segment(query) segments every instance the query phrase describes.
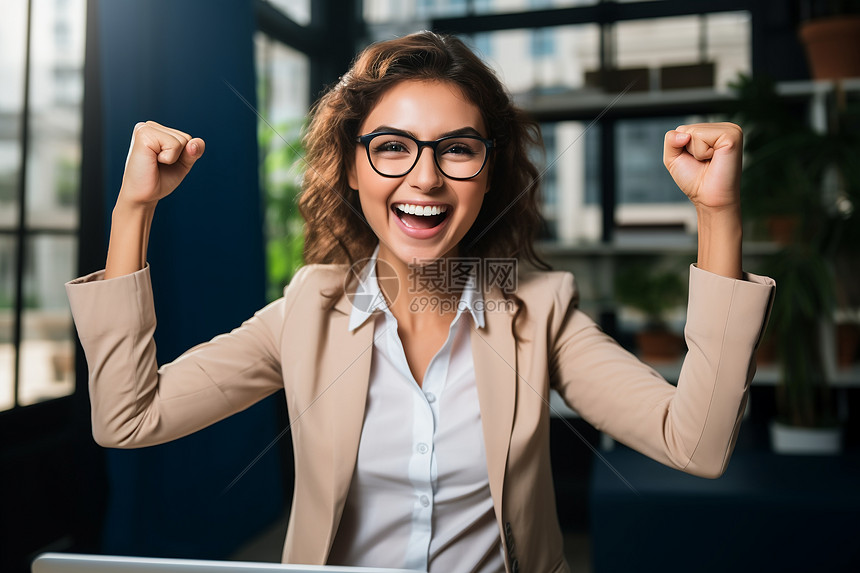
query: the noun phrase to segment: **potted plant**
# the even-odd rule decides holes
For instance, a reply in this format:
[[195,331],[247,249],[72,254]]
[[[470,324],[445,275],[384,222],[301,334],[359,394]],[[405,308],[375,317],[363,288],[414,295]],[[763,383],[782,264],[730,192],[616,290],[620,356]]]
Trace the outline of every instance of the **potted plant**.
[[860,77],[860,0],[801,0],[800,9],[802,21],[799,30],[799,35],[805,47],[812,77],[817,80],[853,77]]
[[683,338],[670,329],[667,320],[667,313],[682,304],[686,295],[686,286],[683,279],[684,273],[672,262],[660,264],[656,257],[640,257],[632,262],[621,260],[622,269],[615,275],[615,297],[621,304],[634,308],[644,316],[644,327],[637,332],[635,337],[638,354],[643,361],[653,364],[672,362],[679,358],[684,348]]
[[282,295],[283,289],[303,263],[304,221],[298,209],[298,199],[301,189],[301,179],[305,166],[301,123],[296,121],[283,123],[273,127],[261,122],[258,134],[262,155],[260,178],[263,189],[265,216],[267,283],[267,298],[272,301]]
[[830,372],[822,348],[822,328],[831,328],[836,304],[858,304],[839,300],[836,273],[843,259],[855,260],[860,242],[858,212],[860,196],[860,173],[856,159],[860,154],[860,140],[855,110],[848,107],[835,111],[827,131],[821,134],[808,124],[802,111],[777,94],[772,81],[742,77],[734,86],[738,94],[736,116],[745,133],[745,161],[742,189],[744,216],[754,230],[760,230],[762,222],[777,217],[791,221],[788,232],[778,238],[779,251],[764,262],[764,269],[778,284],[768,335],[772,339],[780,369],[780,382],[777,387],[777,419],[772,426],[775,449],[783,446],[781,439],[786,430],[795,435],[802,428],[804,435],[793,442],[808,454],[806,434],[823,435],[831,448],[839,446],[839,427],[828,382]]

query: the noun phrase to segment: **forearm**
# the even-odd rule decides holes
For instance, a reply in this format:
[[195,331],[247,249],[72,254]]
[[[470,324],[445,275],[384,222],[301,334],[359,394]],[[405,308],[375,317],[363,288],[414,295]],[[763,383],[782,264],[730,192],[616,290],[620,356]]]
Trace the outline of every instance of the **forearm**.
[[120,200],[113,210],[109,245],[104,278],[108,279],[130,274],[143,269],[146,263],[146,257],[150,230],[155,209],[155,203],[144,205],[130,205]]
[[664,381],[657,372],[643,364],[612,340],[579,311],[571,315],[558,338],[556,363],[560,369],[550,377],[559,381],[557,387],[570,406],[597,428],[632,448],[662,463],[699,476],[717,477],[725,468],[735,440],[748,386],[754,372],[753,355],[769,312],[774,284],[772,280],[748,274],[745,281],[732,280],[693,267],[691,271],[688,316],[685,331],[688,350],[676,389]]
[[698,255],[697,266],[701,269],[730,278],[741,279],[743,275],[742,266],[742,228],[740,206],[721,209],[708,209],[703,207],[697,208],[698,232]]
[[194,347],[169,364],[158,367],[154,337],[156,321],[149,268],[105,282],[100,271],[68,282],[66,288],[73,317],[86,356],[94,437],[101,446],[123,448],[155,445],[187,435],[246,408],[283,387],[278,339],[283,322],[282,302],[273,303],[231,332]]

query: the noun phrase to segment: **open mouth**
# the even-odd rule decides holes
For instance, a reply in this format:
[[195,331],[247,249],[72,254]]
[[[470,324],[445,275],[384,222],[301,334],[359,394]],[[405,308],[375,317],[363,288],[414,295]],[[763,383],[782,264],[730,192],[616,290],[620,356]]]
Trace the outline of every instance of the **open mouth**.
[[392,209],[406,227],[417,229],[431,229],[440,225],[448,217],[448,206],[444,205],[420,205],[404,203],[393,204]]

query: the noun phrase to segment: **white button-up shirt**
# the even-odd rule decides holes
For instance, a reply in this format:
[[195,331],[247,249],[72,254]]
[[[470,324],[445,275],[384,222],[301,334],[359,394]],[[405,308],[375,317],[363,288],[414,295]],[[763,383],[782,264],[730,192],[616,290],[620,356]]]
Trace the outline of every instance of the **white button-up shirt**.
[[376,278],[376,251],[357,287],[361,302],[356,299],[348,324],[351,331],[370,319],[375,320],[375,334],[366,410],[355,471],[341,521],[331,552],[330,564],[403,568],[442,573],[463,572],[497,573],[504,571],[501,541],[490,493],[481,419],[470,341],[471,327],[484,327],[483,299],[473,277],[463,291],[445,343],[430,361],[420,387],[411,373],[397,330],[397,320],[388,309]]

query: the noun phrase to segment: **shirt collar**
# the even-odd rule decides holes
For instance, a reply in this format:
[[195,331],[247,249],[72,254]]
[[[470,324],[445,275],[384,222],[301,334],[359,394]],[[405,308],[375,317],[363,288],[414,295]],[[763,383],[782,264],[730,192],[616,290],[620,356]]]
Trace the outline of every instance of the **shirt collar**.
[[352,310],[350,316],[348,330],[353,331],[363,324],[368,318],[378,311],[388,311],[387,303],[379,286],[376,274],[376,262],[379,248],[378,244],[367,263],[361,270],[355,290],[349,298],[352,304]]
[[477,277],[476,268],[473,267],[468,278],[467,282],[462,291],[460,300],[458,306],[458,312],[457,317],[467,309],[472,316],[475,325],[480,328],[484,328],[485,324],[484,315],[484,301],[481,289],[477,282]]
[[[377,278],[376,264],[379,248],[378,243],[368,262],[361,271],[356,288],[351,297],[352,307],[349,320],[348,331],[353,331],[366,322],[368,318],[378,311],[391,314],[384,296],[381,291]],[[484,299],[477,282],[477,269],[473,268],[462,291],[454,321],[455,323],[466,310],[470,313],[475,324],[480,328],[484,328],[485,324],[484,315]]]

